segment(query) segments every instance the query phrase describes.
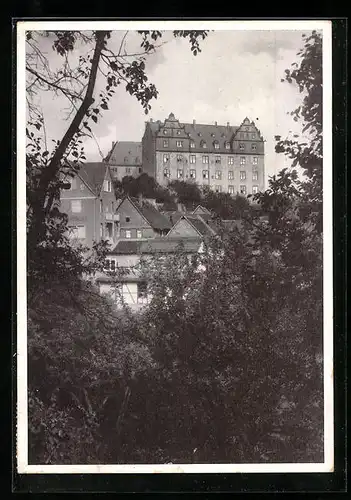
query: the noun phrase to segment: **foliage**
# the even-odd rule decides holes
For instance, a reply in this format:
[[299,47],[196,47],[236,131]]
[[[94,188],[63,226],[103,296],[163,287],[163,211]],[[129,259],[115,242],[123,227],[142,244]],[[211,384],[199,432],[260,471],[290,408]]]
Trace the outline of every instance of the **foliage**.
[[143,173],[137,177],[126,176],[120,181],[114,181],[116,197],[119,198],[126,194],[132,197],[137,197],[141,195],[146,198],[153,199],[160,203],[169,203],[174,201],[172,194],[165,188],[159,185],[154,178],[145,173]]
[[251,207],[247,198],[238,194],[234,197],[228,193],[218,193],[210,189],[204,189],[202,204],[207,208],[215,213],[220,219],[241,219],[246,214],[251,211]]
[[196,183],[189,182],[176,180],[174,180],[169,183],[168,188],[172,193],[174,193],[178,203],[184,204],[186,206],[191,208],[195,208],[197,204],[201,201],[201,191]]

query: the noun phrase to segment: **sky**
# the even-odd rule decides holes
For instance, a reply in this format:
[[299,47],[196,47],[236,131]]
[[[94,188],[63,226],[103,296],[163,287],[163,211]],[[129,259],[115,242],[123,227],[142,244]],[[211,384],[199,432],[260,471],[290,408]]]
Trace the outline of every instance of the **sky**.
[[[281,82],[285,70],[300,59],[297,53],[303,46],[302,34],[310,31],[293,30],[257,31],[222,30],[209,33],[207,38],[201,42],[202,52],[195,57],[191,52],[188,40],[173,38],[170,32],[166,32],[163,38],[165,42],[154,54],[147,56],[146,71],[149,81],[155,84],[159,92],[157,100],[151,100],[152,110],[146,116],[140,103],[126,92],[123,86],[118,87],[115,95],[109,105],[109,111],[104,112],[103,119],[93,128],[96,139],[85,143],[87,161],[98,161],[110,151],[113,141],[141,141],[146,120],[164,120],[172,111],[181,122],[212,123],[238,125],[247,117],[255,122],[265,140],[265,164],[266,180],[291,163],[283,156],[274,152],[274,135],[288,136],[289,132],[296,133],[301,132],[301,125],[294,122],[289,113],[301,104],[302,96],[295,85]],[[68,126],[65,97],[53,97],[52,93],[42,92],[38,97],[45,121],[48,140],[61,138]],[[142,38],[134,32],[129,32],[126,41],[126,50],[130,53],[138,49]],[[53,54],[50,39],[43,39],[43,50],[47,52],[52,68],[61,63],[60,57]],[[124,32],[114,32],[110,44],[112,48],[118,48]],[[85,52],[87,48],[78,48],[72,56],[73,60]],[[103,76],[99,74],[96,89],[97,93],[104,82]]]

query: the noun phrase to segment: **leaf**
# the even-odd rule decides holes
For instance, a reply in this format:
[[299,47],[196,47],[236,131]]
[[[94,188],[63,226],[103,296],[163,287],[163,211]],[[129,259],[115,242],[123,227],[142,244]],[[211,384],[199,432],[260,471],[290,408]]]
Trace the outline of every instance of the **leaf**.
[[98,120],[96,115],[92,115],[91,117],[94,122],[97,123]]

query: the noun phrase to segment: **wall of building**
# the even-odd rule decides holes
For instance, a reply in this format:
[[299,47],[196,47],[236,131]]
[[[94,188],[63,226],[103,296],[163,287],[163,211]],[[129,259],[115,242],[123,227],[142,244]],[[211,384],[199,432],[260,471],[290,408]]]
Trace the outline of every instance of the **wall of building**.
[[142,169],[141,165],[111,165],[110,167],[111,175],[114,181],[115,180],[122,181],[123,178],[127,176],[131,176],[135,178],[139,176],[142,173]]
[[178,237],[199,237],[199,235],[192,225],[186,220],[184,218],[183,220],[179,220],[177,224],[171,229],[167,236],[167,238]]
[[[142,236],[143,238],[155,236],[155,232],[152,228],[149,223],[139,212],[128,199],[125,199],[120,205],[117,210],[120,217],[120,237],[125,239],[126,235],[126,230],[131,231],[131,238],[137,238],[137,230],[142,231]],[[126,219],[129,218],[129,221]]]
[[133,310],[139,310],[148,303],[149,298],[144,298],[142,299],[138,298],[138,283],[134,282],[128,282],[121,284],[120,292],[115,292],[114,286],[107,283],[100,283],[99,285],[100,293],[104,295],[108,295],[115,304],[117,308],[122,306],[120,296],[124,297],[123,298],[123,302],[129,306]]

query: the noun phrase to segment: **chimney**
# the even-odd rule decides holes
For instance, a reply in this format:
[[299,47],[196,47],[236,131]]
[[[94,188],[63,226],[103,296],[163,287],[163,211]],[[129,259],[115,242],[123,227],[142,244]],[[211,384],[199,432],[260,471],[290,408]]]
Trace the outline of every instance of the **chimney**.
[[115,145],[115,141],[112,141],[112,150],[114,146]]
[[196,121],[194,118],[193,123],[193,124],[194,129],[196,125]]
[[231,127],[230,126],[230,122],[227,122],[227,128]]
[[153,121],[153,119],[151,117],[150,120],[151,124]]
[[215,122],[215,126],[219,125],[218,124],[216,120]]

